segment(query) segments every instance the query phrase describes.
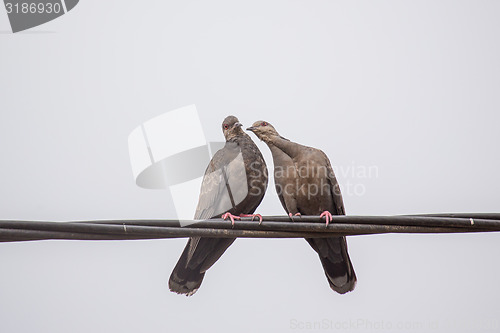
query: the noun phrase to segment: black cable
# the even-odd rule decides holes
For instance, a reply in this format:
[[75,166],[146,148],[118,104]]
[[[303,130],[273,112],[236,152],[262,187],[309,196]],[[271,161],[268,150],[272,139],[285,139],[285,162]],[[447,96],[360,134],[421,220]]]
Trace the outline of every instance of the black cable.
[[27,221],[16,221],[10,220],[0,221],[0,242],[58,239],[89,240],[119,240],[173,238],[198,236],[211,237],[283,238],[328,237],[334,235],[357,235],[391,233],[443,233],[488,232],[500,231],[500,214],[494,213],[461,213],[457,214],[434,214],[403,216],[334,216],[328,228],[323,220],[316,216],[294,217],[292,222],[288,216],[265,216],[261,225],[249,218],[243,218],[232,227],[230,220],[214,219],[198,221],[160,220],[108,220],[65,222]]

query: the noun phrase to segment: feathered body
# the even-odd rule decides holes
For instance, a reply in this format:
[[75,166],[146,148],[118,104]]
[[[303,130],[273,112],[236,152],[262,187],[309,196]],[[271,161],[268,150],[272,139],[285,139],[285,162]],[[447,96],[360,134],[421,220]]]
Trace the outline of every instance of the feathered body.
[[[317,215],[327,211],[334,215],[345,215],[345,211],[342,197],[338,183],[329,160],[325,153],[318,149],[298,144],[280,136],[271,124],[264,121],[257,121],[249,129],[268,145],[273,155],[276,190],[283,207],[288,214]],[[356,276],[347,251],[346,237],[330,237],[328,238],[306,238],[306,240],[318,254],[331,289],[342,294],[354,289],[356,282]]]
[[[219,217],[224,213],[228,212],[234,215],[247,214],[252,214],[260,204],[266,191],[268,180],[266,164],[259,149],[248,135],[242,131],[241,125],[236,117],[230,116],[224,120],[222,127],[226,140],[226,145],[214,155],[207,168],[202,182],[199,199],[194,219],[201,220]],[[221,238],[191,237],[187,244],[169,279],[169,287],[171,291],[189,296],[195,293],[201,285],[205,273],[222,255],[235,240],[235,238]]]

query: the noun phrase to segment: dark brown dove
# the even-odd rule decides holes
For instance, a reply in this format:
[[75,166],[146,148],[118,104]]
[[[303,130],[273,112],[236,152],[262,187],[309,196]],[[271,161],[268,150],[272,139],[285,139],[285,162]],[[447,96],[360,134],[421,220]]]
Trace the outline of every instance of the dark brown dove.
[[[289,215],[316,215],[325,216],[327,223],[331,220],[332,215],[345,215],[343,201],[339,187],[329,160],[325,153],[320,150],[295,143],[280,136],[271,124],[264,121],[257,121],[248,130],[252,131],[263,141],[267,144],[271,151],[273,157],[275,182],[279,198],[284,208]],[[305,238],[319,256],[331,289],[339,293],[343,294],[354,289],[356,282],[356,276],[347,251],[346,237],[331,237],[329,238]]]
[[[268,181],[267,168],[261,152],[249,136],[243,131],[237,117],[229,116],[223,121],[222,128],[226,141],[226,145],[215,153],[206,170],[202,183],[199,199],[194,218],[196,220],[201,220],[219,217],[224,213],[224,218],[228,217],[233,221],[240,216],[251,216],[259,205],[262,200],[266,190]],[[229,246],[234,242],[235,238],[219,238],[191,237],[188,242],[169,279],[169,287],[171,291],[189,296],[194,294],[201,285],[205,272],[218,260]]]

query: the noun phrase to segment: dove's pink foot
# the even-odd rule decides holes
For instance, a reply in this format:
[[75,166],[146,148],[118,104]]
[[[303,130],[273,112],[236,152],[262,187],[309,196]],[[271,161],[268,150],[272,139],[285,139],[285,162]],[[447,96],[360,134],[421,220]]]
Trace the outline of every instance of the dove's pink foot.
[[225,220],[228,218],[231,220],[233,227],[235,223],[235,219],[242,219],[238,216],[232,215],[232,214],[228,212],[224,214],[220,217]]
[[325,212],[321,213],[320,218],[325,217],[326,222],[326,226],[330,225],[329,224],[333,219],[333,218],[332,214],[328,211],[323,211]]
[[288,215],[293,222],[293,217],[296,216],[300,217],[302,215],[299,213],[295,213],[297,214],[292,215],[292,213],[289,213]]
[[259,225],[261,224],[263,220],[262,215],[258,214],[241,214],[238,216],[243,217],[252,217],[252,222],[256,216],[259,220]]

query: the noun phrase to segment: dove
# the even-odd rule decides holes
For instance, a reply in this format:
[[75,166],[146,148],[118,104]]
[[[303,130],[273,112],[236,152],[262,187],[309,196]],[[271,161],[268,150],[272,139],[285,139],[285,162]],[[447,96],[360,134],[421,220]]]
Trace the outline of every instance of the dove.
[[[257,121],[247,130],[251,131],[260,139],[266,143],[272,154],[274,165],[274,174],[276,190],[283,207],[290,217],[304,215],[319,215],[325,217],[327,225],[332,219],[332,215],[346,215],[340,188],[327,155],[321,150],[296,143],[281,136],[271,124],[265,121]],[[347,250],[346,238],[339,236],[324,238],[307,238],[305,239],[318,254],[331,289],[341,294],[354,290],[357,279]]]
[[[222,123],[222,130],[226,140],[224,147],[217,151],[209,163],[203,178],[198,202],[194,217],[195,221],[221,217],[230,219],[232,223],[241,216],[247,216],[258,217],[262,222],[262,217],[258,214],[253,214],[261,202],[267,189],[268,179],[267,166],[260,151],[248,134],[244,132],[238,118],[231,116],[227,116]],[[230,245],[234,242],[236,238],[225,238],[191,237],[187,244],[170,276],[169,283],[169,289],[173,292],[189,296],[193,295],[200,287],[206,272],[223,254]]]

